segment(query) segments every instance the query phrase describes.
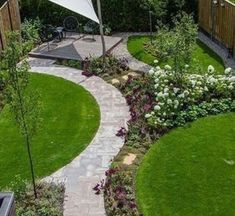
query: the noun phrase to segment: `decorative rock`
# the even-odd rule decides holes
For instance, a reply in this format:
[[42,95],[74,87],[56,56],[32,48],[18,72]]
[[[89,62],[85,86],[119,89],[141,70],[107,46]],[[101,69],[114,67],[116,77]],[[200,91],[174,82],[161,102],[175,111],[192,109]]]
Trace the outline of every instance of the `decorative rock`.
[[133,163],[136,158],[136,155],[131,153],[129,153],[128,156],[125,157],[123,161],[123,164],[128,165],[134,164]]
[[126,82],[129,78],[128,75],[124,75],[123,77],[122,75],[122,79]]
[[129,75],[128,76],[136,77],[140,75],[135,72],[131,72],[127,74]]
[[113,84],[111,85],[120,85],[120,81],[117,79],[112,79],[111,83]]

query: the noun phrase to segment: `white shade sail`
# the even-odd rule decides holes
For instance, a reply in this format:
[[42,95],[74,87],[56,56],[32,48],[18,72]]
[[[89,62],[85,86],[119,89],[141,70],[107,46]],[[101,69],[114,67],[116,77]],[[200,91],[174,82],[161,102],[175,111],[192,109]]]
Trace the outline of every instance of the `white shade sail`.
[[99,23],[99,20],[95,12],[92,2],[92,0],[48,0],[59,5],[70,10],[86,17],[98,23]]

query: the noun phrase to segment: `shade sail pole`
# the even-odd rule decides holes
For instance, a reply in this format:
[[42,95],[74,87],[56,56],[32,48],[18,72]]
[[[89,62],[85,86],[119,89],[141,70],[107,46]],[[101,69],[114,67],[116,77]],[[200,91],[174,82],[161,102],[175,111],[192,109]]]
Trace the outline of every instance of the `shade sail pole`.
[[100,28],[100,32],[102,44],[102,49],[103,59],[105,62],[106,49],[104,37],[103,23],[102,19],[101,4],[100,0],[97,0],[98,14],[100,25],[99,24]]

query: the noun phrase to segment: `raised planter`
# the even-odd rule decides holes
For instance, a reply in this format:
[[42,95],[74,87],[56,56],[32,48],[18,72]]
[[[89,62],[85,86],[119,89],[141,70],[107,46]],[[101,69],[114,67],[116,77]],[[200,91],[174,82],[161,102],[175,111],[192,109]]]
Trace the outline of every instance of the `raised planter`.
[[14,201],[14,194],[12,193],[0,193],[0,216],[16,216],[15,206]]

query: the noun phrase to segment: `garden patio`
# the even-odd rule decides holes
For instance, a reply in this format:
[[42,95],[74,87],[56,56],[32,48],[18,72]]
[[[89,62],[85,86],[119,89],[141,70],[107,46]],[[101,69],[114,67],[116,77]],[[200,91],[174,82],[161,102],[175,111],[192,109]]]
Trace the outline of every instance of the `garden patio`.
[[[48,44],[44,43],[32,50],[28,55],[32,57],[44,58],[65,60],[75,60],[83,62],[87,57],[91,57],[98,58],[102,56],[102,45],[100,36],[98,35],[90,36],[92,35],[83,35],[71,32],[68,36],[60,41],[53,41]],[[115,48],[123,39],[119,37],[115,37],[105,36],[106,52],[107,54],[111,52],[111,50]]]
[[[149,1],[139,0],[134,4],[132,0],[101,1],[104,27],[92,35],[84,31],[88,18],[101,22],[96,15],[100,2],[86,0],[87,11],[80,11],[86,18],[79,16],[71,11],[83,10],[69,5],[70,10],[62,9],[63,0],[51,0],[60,6],[45,0],[35,3],[22,0],[21,7],[22,24],[20,32],[11,31],[1,56],[0,69],[0,164],[0,192],[14,192],[16,212],[13,216],[115,216],[208,216],[235,215],[234,205],[235,183],[235,60],[217,35],[213,38],[200,28],[203,15],[199,11],[199,24],[191,12],[197,13],[194,1],[186,2],[180,8],[177,1],[153,0]],[[66,32],[63,26],[63,37],[59,34],[45,42],[40,35],[50,21],[53,35],[68,17],[74,20],[79,20],[79,31]],[[226,10],[233,2],[219,0],[215,3],[213,10]],[[0,216],[5,208],[0,196]],[[44,13],[49,7],[51,13]],[[160,19],[168,22],[159,23]],[[2,18],[0,9],[0,26]],[[12,23],[8,20],[6,25]]]

